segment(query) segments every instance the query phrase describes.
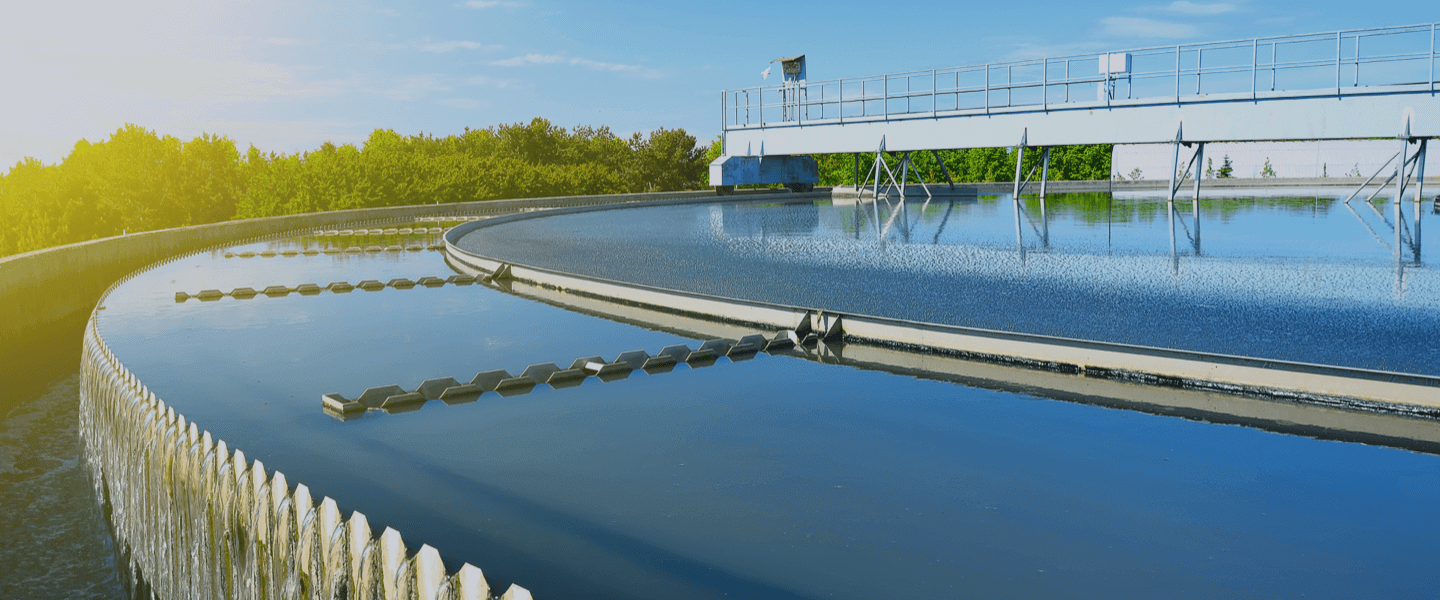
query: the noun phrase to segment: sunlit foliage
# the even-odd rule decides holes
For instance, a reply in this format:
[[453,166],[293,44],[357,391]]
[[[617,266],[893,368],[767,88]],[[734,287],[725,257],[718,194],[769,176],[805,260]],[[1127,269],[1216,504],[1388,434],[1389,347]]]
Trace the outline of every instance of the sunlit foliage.
[[[1015,174],[1015,148],[980,148],[937,151],[953,181],[971,183],[1013,181]],[[1050,180],[1105,180],[1110,176],[1112,145],[1078,145],[1052,147],[1049,175]],[[819,173],[819,186],[852,185],[857,177],[855,154],[818,154],[812,156],[817,162]],[[912,152],[911,165],[926,182],[946,182],[945,174],[931,152]],[[863,180],[873,164],[875,152],[859,154],[858,177]],[[1025,153],[1023,167],[1027,173],[1041,162],[1041,150],[1031,148]],[[722,142],[718,138],[711,143],[706,154],[707,163],[722,155]],[[885,160],[898,178],[901,153],[886,153]],[[1038,169],[1033,176],[1039,178]]]
[[90,143],[82,140],[58,165],[45,165],[31,158],[20,162],[0,178],[0,256],[118,234],[244,218],[368,207],[461,202],[492,199],[697,189],[707,186],[705,152],[683,129],[663,129],[622,139],[604,127],[561,128],[539,117],[528,124],[502,125],[445,137],[401,135],[390,130],[375,130],[361,146],[325,144],[317,150],[292,154],[264,153],[253,147],[242,155],[230,139],[208,134],[187,142],[128,124],[105,141]]
[[[1014,181],[1016,154],[1014,148],[981,148],[937,151],[955,182],[991,182]],[[1111,145],[1081,145],[1052,147],[1048,179],[1055,180],[1106,180],[1110,171]],[[853,154],[814,155],[819,167],[819,185],[852,185],[855,179],[856,163]],[[911,153],[911,166],[925,182],[944,182],[947,178],[931,152],[924,151]],[[1031,148],[1025,152],[1023,168],[1027,174],[1035,167],[1034,178],[1038,179],[1040,175],[1038,168],[1042,155],[1040,149]],[[874,161],[874,152],[860,154],[859,177],[863,180]],[[900,153],[886,153],[885,161],[899,179]]]

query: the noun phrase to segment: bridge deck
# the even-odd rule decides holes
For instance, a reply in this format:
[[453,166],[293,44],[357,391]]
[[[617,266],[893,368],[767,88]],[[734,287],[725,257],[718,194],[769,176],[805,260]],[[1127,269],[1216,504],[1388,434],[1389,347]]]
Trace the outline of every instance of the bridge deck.
[[[1031,146],[1106,143],[1128,144],[1185,141],[1266,141],[1440,136],[1440,97],[1437,92],[1436,24],[1431,24],[1183,45],[812,82],[797,82],[723,92],[721,109],[727,156],[751,156],[874,151],[883,136],[890,151],[1013,146],[1024,140]],[[1124,57],[1124,71],[1105,73],[1116,56]]]

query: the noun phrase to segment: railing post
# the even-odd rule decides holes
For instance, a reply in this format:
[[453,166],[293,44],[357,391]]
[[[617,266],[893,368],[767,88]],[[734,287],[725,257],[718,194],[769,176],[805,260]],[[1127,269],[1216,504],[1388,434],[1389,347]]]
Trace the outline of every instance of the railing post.
[[763,108],[763,85],[758,90],[757,94],[758,100],[758,117],[759,123],[762,128],[764,127]]
[[1257,100],[1257,89],[1258,89],[1256,81],[1258,60],[1258,38],[1252,39],[1252,68],[1251,72],[1252,94],[1252,101]]
[[1065,68],[1065,72],[1064,99],[1065,103],[1069,103],[1069,95],[1070,63],[1070,59],[1066,59]]
[[1176,103],[1179,104],[1180,98],[1180,71],[1181,51],[1181,47],[1177,45],[1175,48],[1175,68],[1174,72],[1175,86],[1175,95]]
[[990,112],[990,65],[988,62],[985,66],[985,109],[987,116]]
[[1342,52],[1341,48],[1342,44],[1342,32],[1337,32],[1336,43],[1336,64],[1335,81],[1337,98],[1341,93],[1341,56]]
[[1432,23],[1431,28],[1431,44],[1429,69],[1430,73],[1430,87],[1432,95],[1435,93],[1435,77],[1434,68],[1436,56],[1435,55],[1435,47],[1436,25]]
[[937,99],[937,95],[938,79],[937,70],[932,69],[932,118],[935,118],[938,112]]
[[888,122],[888,73],[883,78],[882,96],[883,98],[882,102],[884,111],[884,117]]
[[1203,68],[1203,48],[1197,48],[1197,71],[1196,75],[1197,79],[1196,88],[1196,95],[1201,95],[1201,80]]
[[844,101],[843,90],[843,79],[838,81],[837,88],[837,98],[838,116],[840,124],[844,122],[843,105]]
[[1048,58],[1045,57],[1042,68],[1042,111],[1048,112]]
[[[1270,91],[1275,91],[1276,83],[1276,64],[1278,48],[1278,44],[1272,40],[1271,47],[1272,47],[1271,68],[1271,82]],[[1358,75],[1358,68],[1357,70],[1357,77]]]

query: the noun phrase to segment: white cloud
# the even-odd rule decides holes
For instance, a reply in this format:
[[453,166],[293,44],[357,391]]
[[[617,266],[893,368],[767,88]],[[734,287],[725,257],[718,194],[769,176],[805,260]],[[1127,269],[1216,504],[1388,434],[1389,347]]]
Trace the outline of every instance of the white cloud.
[[[1106,49],[1108,45],[1100,42],[1088,41],[1079,43],[1057,44],[1039,44],[1028,42],[1013,43],[1015,48],[1005,57],[1010,60],[1023,60],[1091,53]],[[1003,43],[1003,40],[997,40],[996,43]]]
[[464,79],[461,83],[464,85],[491,86],[499,88],[515,87],[516,82],[509,80],[500,80],[481,75],[476,75]]
[[501,0],[468,0],[462,5],[471,8],[482,9],[494,7],[499,7],[516,8],[523,7],[524,3],[520,2]]
[[1185,38],[1197,36],[1198,31],[1194,26],[1186,24],[1179,24],[1139,17],[1117,17],[1102,18],[1105,34],[1117,36],[1151,38]]
[[564,57],[556,55],[528,54],[521,56],[516,56],[508,59],[493,61],[489,64],[497,66],[523,66],[529,64],[549,64],[558,63],[564,61]]
[[486,107],[487,103],[478,100],[466,98],[450,98],[436,101],[437,104],[448,107],[465,110],[477,110]]
[[378,94],[397,100],[407,101],[423,99],[432,92],[446,92],[454,90],[446,76],[435,74],[426,74],[402,78],[393,85],[385,89],[377,90]]
[[1178,0],[1173,2],[1167,7],[1169,11],[1185,14],[1206,16],[1222,14],[1237,10],[1236,5],[1225,3],[1201,4],[1192,3],[1187,0]]
[[383,48],[389,50],[416,50],[421,52],[438,53],[436,54],[446,53],[461,49],[490,51],[502,49],[503,45],[486,45],[479,42],[459,40],[436,42],[426,38],[420,41],[384,44]]
[[663,76],[662,72],[637,65],[604,62],[586,58],[543,54],[528,54],[507,59],[492,61],[490,65],[512,67],[530,65],[563,64],[586,67],[597,71],[618,72],[635,75],[646,78],[659,78]]
[[321,120],[294,120],[264,119],[246,120],[194,117],[178,111],[156,125],[157,133],[170,133],[188,141],[202,132],[218,133],[235,140],[237,148],[243,153],[252,143],[263,151],[289,152],[312,150],[322,141],[329,141],[338,145],[349,143],[355,144],[362,143],[370,133],[365,124],[337,119]]
[[642,68],[637,65],[631,65],[612,63],[608,63],[580,58],[570,60],[571,64],[589,67],[596,70],[615,71],[638,71]]
[[340,92],[331,84],[301,81],[292,70],[278,64],[241,60],[218,61],[185,56],[126,53],[108,54],[74,53],[0,60],[0,67],[17,80],[34,82],[28,86],[18,86],[12,90],[26,90],[26,94],[53,93],[64,89],[83,90],[86,97],[151,98],[187,102],[223,103],[265,100],[275,96],[308,97],[333,95]]
[[445,42],[428,42],[416,44],[414,47],[423,52],[442,53],[447,53],[457,49],[478,50],[491,50],[503,48],[499,45],[487,46],[478,42],[468,41],[447,41]]

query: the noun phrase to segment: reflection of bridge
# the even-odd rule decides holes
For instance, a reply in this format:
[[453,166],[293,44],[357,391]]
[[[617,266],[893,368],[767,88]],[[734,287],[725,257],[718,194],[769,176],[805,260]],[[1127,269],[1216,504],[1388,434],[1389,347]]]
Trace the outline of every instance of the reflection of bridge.
[[[905,185],[904,159],[899,182],[879,160],[881,151],[908,153],[925,150],[1015,146],[1021,160],[1027,147],[1042,148],[1041,161],[1026,175],[1017,160],[1014,191],[1017,197],[1038,169],[1042,197],[1051,145],[1173,143],[1170,200],[1188,174],[1193,173],[1198,195],[1206,142],[1398,138],[1400,149],[1380,172],[1395,164],[1394,172],[1380,189],[1394,182],[1397,200],[1412,179],[1421,184],[1427,138],[1440,136],[1440,98],[1436,94],[1436,23],[1429,24],[1170,46],[819,81],[787,81],[779,85],[724,91],[721,107],[725,154],[711,165],[712,186],[757,183],[813,184],[816,175],[805,154],[856,153],[855,185]],[[876,160],[863,177],[858,153],[876,152]],[[1182,157],[1181,145],[1195,149]]]

